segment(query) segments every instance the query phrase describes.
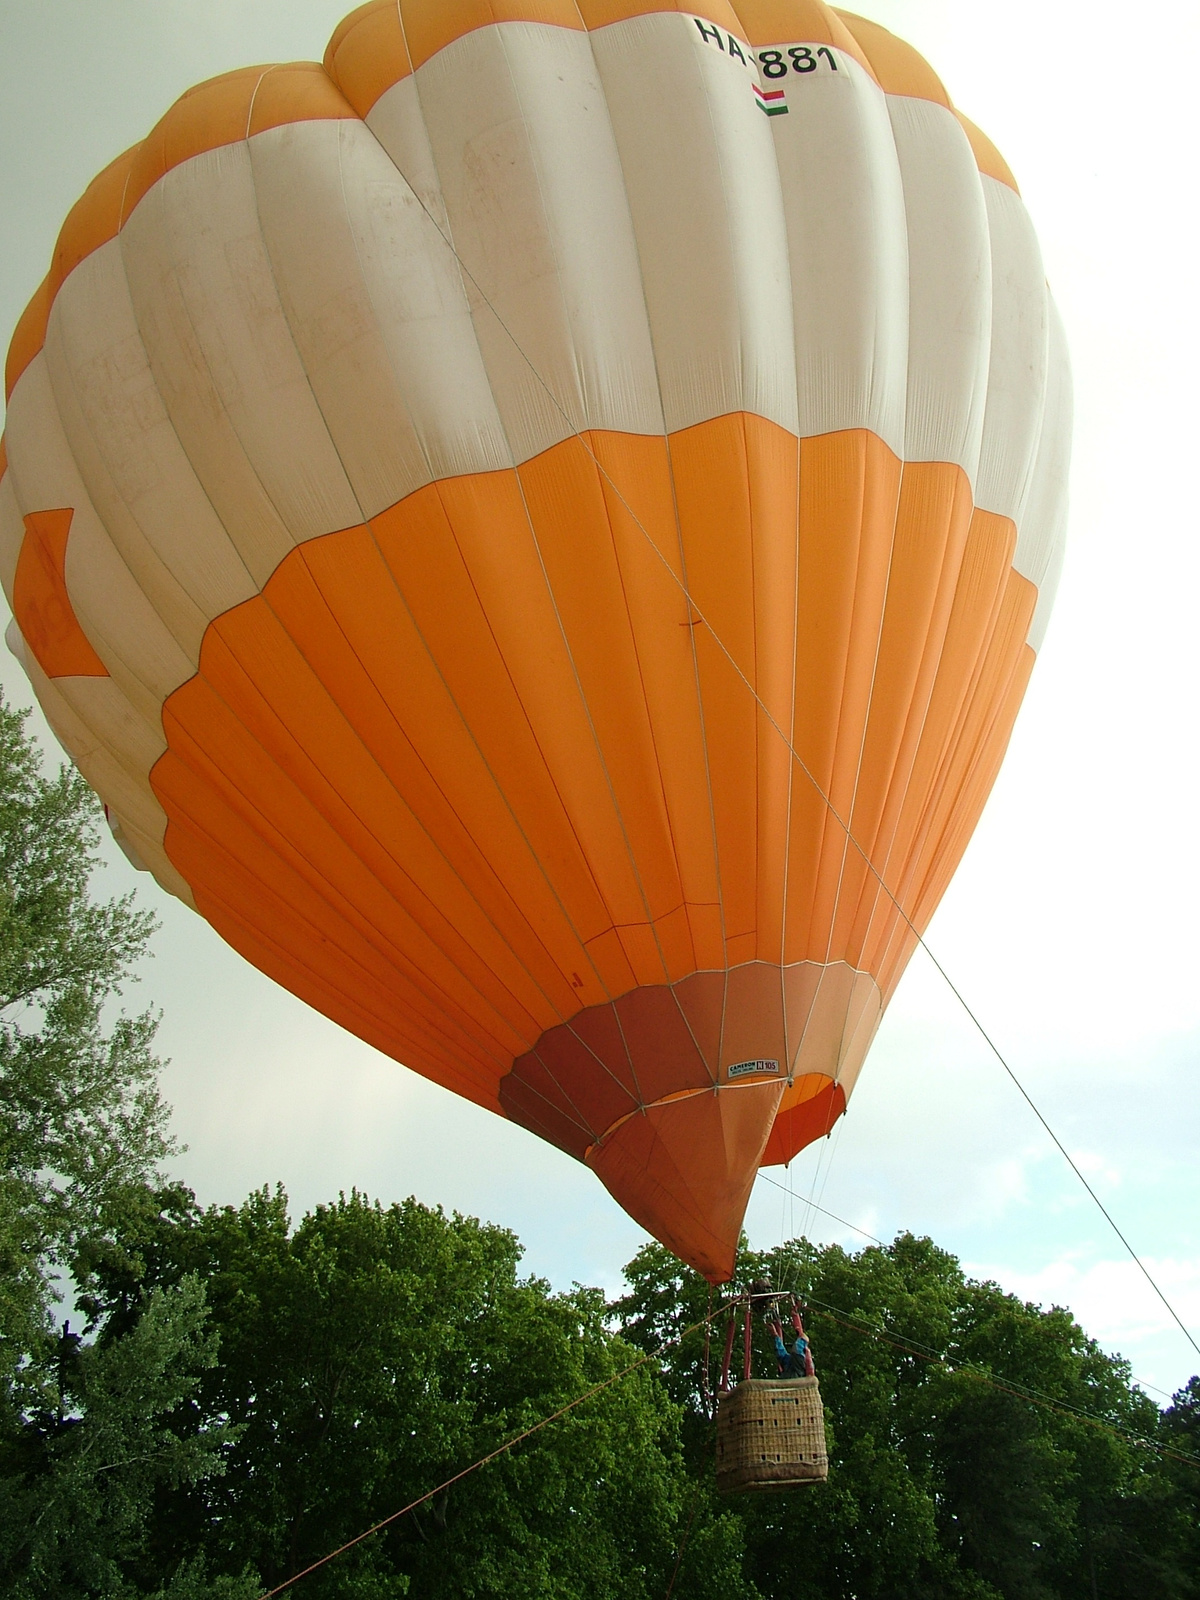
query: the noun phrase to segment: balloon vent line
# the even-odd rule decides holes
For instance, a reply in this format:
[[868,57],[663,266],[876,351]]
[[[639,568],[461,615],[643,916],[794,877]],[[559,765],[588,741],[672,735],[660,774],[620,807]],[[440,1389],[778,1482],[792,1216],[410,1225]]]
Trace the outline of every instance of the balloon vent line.
[[1200,1346],[1060,1139],[982,1023],[958,989],[867,852],[760,695],[692,595],[686,582],[676,573],[576,423],[559,400],[460,255],[454,243],[405,174],[401,174],[435,230],[549,400],[609,487],[709,634],[795,762],[916,940],[1027,1104],[1190,1345],[1200,1356]]

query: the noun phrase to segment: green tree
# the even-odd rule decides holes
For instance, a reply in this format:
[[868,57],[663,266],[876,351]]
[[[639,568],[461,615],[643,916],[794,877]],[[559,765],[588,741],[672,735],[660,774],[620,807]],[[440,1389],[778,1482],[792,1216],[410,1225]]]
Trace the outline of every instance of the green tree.
[[[829,1423],[831,1470],[828,1484],[785,1495],[734,1500],[746,1533],[746,1572],[764,1596],[804,1600],[905,1596],[1083,1600],[1154,1595],[1173,1600],[1196,1594],[1194,1479],[1151,1447],[1195,1426],[1190,1390],[1166,1417],[1130,1383],[1127,1365],[1105,1355],[1064,1310],[1028,1306],[991,1284],[967,1280],[955,1258],[926,1240],[901,1233],[891,1246],[850,1253],[797,1240],[765,1255],[741,1252],[738,1283],[763,1275],[805,1301]],[[658,1246],[647,1246],[627,1270],[630,1292],[613,1307],[625,1337],[647,1349],[707,1302],[707,1287]],[[680,1348],[664,1381],[692,1411],[692,1436],[711,1439],[694,1352]],[[762,1326],[754,1330],[758,1374],[775,1370],[770,1342]]]
[[46,779],[34,743],[23,733],[23,716],[0,703],[0,1359],[0,1377],[10,1406],[23,1404],[29,1385],[42,1382],[47,1369],[36,1353],[53,1339],[54,1271],[68,1270],[79,1245],[104,1228],[125,1191],[145,1180],[169,1151],[165,1109],[157,1091],[153,1015],[119,1016],[106,1029],[103,1011],[144,953],[154,920],[127,897],[96,903],[88,888],[98,862],[100,806],[82,778],[68,767]]
[[[136,1328],[102,1349],[55,1322],[62,1292],[92,1259],[120,1253],[117,1240],[171,1148],[152,1048],[156,1019],[107,1013],[146,947],[154,920],[127,897],[95,902],[89,886],[98,862],[100,806],[80,776],[67,768],[48,779],[20,716],[0,700],[0,1583],[14,1597],[130,1594],[126,1572],[143,1539],[156,1484],[193,1479],[217,1468],[225,1429],[207,1426],[183,1441],[165,1424],[215,1358],[215,1340],[205,1328],[204,1287],[193,1278],[146,1297]],[[210,1593],[199,1568],[170,1575],[172,1594]]]
[[[181,1438],[167,1421],[197,1388],[200,1372],[215,1363],[216,1339],[206,1328],[204,1290],[191,1276],[166,1291],[151,1292],[135,1327],[125,1336],[102,1346],[62,1339],[60,1391],[66,1404],[53,1415],[32,1415],[9,1445],[9,1471],[0,1482],[0,1570],[6,1578],[5,1593],[21,1600],[44,1596],[130,1596],[138,1592],[128,1578],[144,1543],[155,1491],[159,1485],[192,1481],[213,1471],[215,1451],[230,1437],[229,1429],[210,1425]],[[164,1589],[177,1599],[215,1592],[204,1580],[202,1562],[174,1571]],[[253,1584],[217,1584],[215,1593],[251,1593]]]
[[[90,1301],[108,1340],[128,1337],[151,1293],[196,1275],[205,1283],[222,1354],[175,1423],[183,1431],[224,1415],[241,1430],[224,1448],[225,1474],[160,1492],[151,1556],[139,1575],[144,1589],[201,1552],[217,1570],[233,1574],[252,1563],[269,1585],[293,1574],[636,1360],[638,1352],[607,1330],[604,1297],[591,1289],[553,1295],[543,1281],[519,1278],[520,1247],[510,1232],[409,1202],[384,1208],[356,1194],[315,1210],[292,1229],[282,1193],[263,1191],[236,1209],[180,1209],[174,1201],[142,1215],[124,1258],[97,1262]],[[550,1426],[304,1581],[310,1596],[412,1594],[428,1600],[487,1596],[515,1600],[630,1600],[663,1594],[690,1522],[674,1593],[680,1596],[752,1596],[740,1573],[740,1530],[735,1518],[698,1501],[681,1455],[678,1409],[649,1367],[620,1378]]]

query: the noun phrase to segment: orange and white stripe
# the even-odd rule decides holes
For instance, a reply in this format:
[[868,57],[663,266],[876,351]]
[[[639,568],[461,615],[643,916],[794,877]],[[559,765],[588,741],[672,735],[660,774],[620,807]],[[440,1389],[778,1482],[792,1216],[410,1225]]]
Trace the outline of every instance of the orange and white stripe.
[[[58,735],[108,806],[126,850],[266,972],[385,1052],[586,1158],[631,1213],[714,1278],[725,1276],[756,1165],[787,1159],[839,1116],[888,998],[960,857],[996,774],[1043,630],[1061,558],[1070,401],[1066,356],[1030,223],[1007,167],[915,52],[876,26],[812,0],[718,0],[695,11],[625,0],[371,0],[338,27],[323,63],[248,69],[199,86],[93,184],[65,222],[48,277],[13,335],[0,507],[0,575],[17,619],[10,638]],[[789,114],[766,117],[757,100],[783,86]]]

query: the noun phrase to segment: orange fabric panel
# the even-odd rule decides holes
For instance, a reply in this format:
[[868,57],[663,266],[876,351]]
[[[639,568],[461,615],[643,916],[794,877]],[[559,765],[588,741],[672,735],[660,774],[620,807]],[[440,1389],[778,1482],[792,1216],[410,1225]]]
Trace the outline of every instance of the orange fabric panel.
[[536,22],[581,31],[585,25],[573,0],[397,0],[409,54],[415,70],[439,51],[462,36],[492,24],[506,22]]
[[[780,1095],[775,1127],[763,1162],[786,1161],[805,1144],[827,1132],[845,1105],[845,1090],[834,1082],[844,1069],[856,1073],[878,1018],[878,993],[870,982],[842,967],[817,971],[810,963],[787,969],[763,962],[751,962],[725,972],[697,972],[678,985],[643,986],[607,1004],[586,1008],[541,1036],[533,1049],[516,1059],[500,1086],[500,1100],[508,1117],[572,1154],[597,1165],[601,1148],[621,1133],[628,1119],[702,1093],[755,1083],[777,1083]],[[803,1046],[801,1061],[824,1060],[825,1070],[806,1070],[795,1061],[797,1046]],[[871,991],[869,1026],[863,1030],[863,984]],[[621,1184],[631,1180],[623,1173],[607,1181],[625,1205]],[[788,1087],[789,1065],[798,1075]]]
[[637,17],[665,12],[679,12],[689,16],[698,16],[717,24],[744,42],[748,42],[739,17],[729,0],[705,0],[695,8],[682,0],[578,0],[577,10],[588,30],[593,31],[611,24]]
[[970,485],[959,467],[921,462],[904,466],[893,538],[887,595],[878,642],[873,684],[849,820],[855,844],[832,837],[823,858],[812,914],[814,936],[829,940],[823,951],[810,947],[810,959],[847,959],[854,966],[864,965],[851,941],[856,910],[862,894],[877,892],[876,872],[886,860],[889,826],[906,794],[949,623],[971,517]]
[[393,14],[398,10],[394,0],[367,0],[346,14],[336,26],[330,37],[323,60],[325,70],[330,71],[330,64],[349,36],[365,22],[390,10]]
[[[459,551],[515,699],[514,724],[537,743],[540,764],[560,797],[553,810],[564,809],[603,901],[606,931],[650,921],[650,911],[607,762],[608,753],[599,737],[572,658],[571,643],[551,589],[537,533],[537,515],[520,490],[534,466],[530,462],[517,474],[469,476],[441,483],[439,490]],[[610,994],[619,993],[639,981],[621,944],[605,939],[591,947]],[[421,614],[444,635],[443,598],[438,586],[423,588]],[[508,738],[504,725],[485,729],[477,718],[468,719],[487,741],[491,759],[512,766],[497,746]],[[454,669],[462,697],[478,698],[475,685],[465,683],[453,645],[436,648],[438,659]],[[575,456],[579,442],[570,439],[544,456]],[[659,959],[649,981],[662,981],[665,972]],[[540,833],[541,815],[530,813],[529,826]],[[589,543],[586,520],[581,530],[581,546]]]
[[[639,1104],[657,1103],[694,1088],[709,1088],[717,1082],[719,1063],[706,1061],[671,988],[655,989],[646,985],[616,1000],[612,1008],[618,1020],[621,1039],[628,1057],[630,1074],[637,1087]],[[699,975],[712,992],[728,988],[729,976],[715,972]],[[619,1121],[618,1117],[600,1125],[599,1134],[601,1138]]]
[[65,563],[68,538],[74,513],[70,508],[28,513],[24,518],[25,529],[14,577],[13,611],[22,636],[48,677],[83,676],[109,676],[106,668],[87,638],[74,611],[66,586]]
[[[583,994],[596,982],[604,996],[622,992],[636,981],[613,927],[645,916],[610,792],[546,584],[516,473],[497,472],[440,483],[374,520],[375,533],[429,660],[475,757],[464,765],[461,756],[439,768],[439,780],[451,788],[459,805],[474,809],[464,791],[479,782],[478,767],[510,807],[537,876],[528,881],[521,863],[517,867],[534,903],[549,893],[586,949],[577,968]],[[400,686],[406,718],[421,719],[424,711]],[[471,829],[482,844],[489,836]],[[600,877],[610,867],[612,882]]]
[[996,179],[1019,194],[1019,189],[1012,171],[992,141],[969,119],[956,109],[955,114],[969,140],[979,171]]
[[[419,935],[389,923],[375,891],[401,899],[408,893],[380,852],[385,838],[422,884],[427,903],[448,911],[436,951],[424,944],[420,964],[447,993],[479,954],[485,990],[494,967],[523,998],[524,1016],[492,997],[527,1041],[584,1001],[653,981],[693,971],[697,957],[674,855],[655,734],[662,731],[702,781],[703,753],[687,606],[624,505],[669,548],[674,532],[664,442],[619,436],[601,441],[612,481],[604,480],[578,440],[568,441],[518,476],[502,472],[425,489],[364,528],[309,542],[286,559],[262,596],[219,619],[207,636],[200,674],[220,691],[211,705],[181,689],[169,700],[167,723],[202,747],[211,768],[236,732],[210,720],[215,706],[233,708],[254,742],[224,767],[269,823],[266,850],[300,853],[359,933],[407,949]],[[702,860],[689,874],[704,896],[715,895],[711,823],[702,785],[685,765],[674,784],[680,837]],[[651,884],[653,906],[638,892],[619,915],[631,861],[667,875]],[[619,683],[636,702],[653,679],[655,702],[633,740],[627,708],[613,689]],[[421,816],[395,808],[395,795],[420,797]],[[498,945],[477,917],[479,905],[502,938]],[[553,571],[554,605],[546,588],[542,561]],[[609,611],[594,604],[600,589],[615,603]]]
[[[411,1011],[402,1009],[404,993],[372,995],[375,1004],[364,1004],[361,977],[335,957],[316,971],[274,942],[259,926],[251,928],[216,892],[208,892],[197,901],[197,909],[227,943],[271,979],[292,992],[320,997],[315,1009],[384,1053],[409,1056],[427,1064],[422,1071],[430,1080],[498,1114],[502,1114],[486,1070],[474,1069],[460,1041],[449,1043],[424,1031]],[[176,824],[176,848],[194,851],[197,861],[213,854],[199,835],[181,845]],[[229,868],[227,859],[210,874],[214,882]],[[233,897],[244,900],[246,889],[239,884]]]
[[757,1059],[777,1062],[785,1077],[789,1067],[786,1010],[784,1002],[784,975],[777,963],[752,961],[730,969],[725,976],[725,1000],[722,1019],[718,1077],[725,1082],[730,1065]]
[[838,14],[821,0],[735,0],[735,9],[751,45],[755,47],[786,43],[824,43],[842,50],[856,60],[874,77],[873,71],[860,45]]
[[831,1084],[830,1078],[823,1073],[811,1072],[798,1075],[785,1090],[781,1099],[778,1116],[781,1116],[805,1104],[824,1092]]
[[195,156],[280,125],[303,120],[344,119],[357,115],[318,62],[243,68],[199,84],[180,98],[142,142],[131,170],[122,215],[129,216],[141,198],[167,172]]
[[249,107],[248,121],[244,136],[248,138],[273,128],[296,122],[314,120],[341,120],[357,118],[354,109],[331,81],[320,63],[303,61],[269,66],[262,75]]
[[[558,919],[529,920],[462,812],[448,802],[416,742],[418,731],[397,716],[401,701],[388,693],[389,682],[375,666],[390,654],[414,693],[423,685],[420,642],[397,599],[391,575],[369,530],[361,529],[310,542],[273,577],[266,596],[277,620],[297,646],[328,699],[322,728],[289,711],[286,694],[279,714],[292,716],[295,738],[313,747],[314,766],[322,766],[320,747],[336,739],[348,744],[348,752],[332,765],[340,791],[350,792],[352,771],[356,825],[364,829],[363,848],[372,852],[386,845],[448,910],[455,906],[493,960],[540,1026],[578,1003],[578,991],[560,965],[569,948],[569,929]],[[492,794],[479,829],[482,840],[494,842],[512,831],[512,820]],[[427,684],[435,715],[449,723],[454,711],[433,682]],[[474,784],[488,789],[486,768],[467,756]],[[367,592],[386,598],[383,605],[363,606],[357,596]]]
[[[878,1022],[881,989],[894,985],[914,938],[802,769],[804,763],[922,927],[949,879],[992,782],[1019,698],[1033,587],[1011,574],[1012,523],[972,510],[963,473],[945,464],[902,465],[875,436],[857,430],[802,441],[758,417],[733,415],[660,439],[599,432],[566,440],[521,467],[432,483],[372,520],[292,550],[260,596],[234,608],[207,630],[198,674],[163,709],[169,747],[153,778],[169,820],[165,849],[221,932],[305,1000],[416,1069],[493,1107],[591,1163],[629,1211],[712,1273],[723,1271],[751,1177],[744,1159],[785,1160],[829,1129]],[[777,1060],[779,1080],[714,1095],[731,1061]],[[713,1107],[762,1105],[769,1088],[780,1104],[762,1124]]]
[[344,19],[332,36],[324,56],[324,69],[361,118],[365,118],[383,93],[413,71],[396,0],[370,0]]
[[782,1086],[777,1081],[704,1091],[649,1108],[642,1114],[631,1117],[588,1154],[587,1161],[629,1215],[716,1285],[732,1278],[741,1225],[750,1191],[776,1112]]
[[[946,891],[978,823],[1006,751],[1034,661],[1034,651],[1024,646],[1005,684],[978,745],[966,780],[957,793],[955,813],[922,864],[927,870],[920,894],[913,897],[911,916],[915,927],[924,930]],[[917,943],[915,935],[895,916],[890,945],[880,963],[885,1000],[893,994]]]
[[979,750],[970,784],[965,786],[952,827],[948,831],[942,849],[932,866],[915,912],[927,923],[945,892],[972,835],[998,774],[1036,657],[1031,647],[1022,645],[991,724]]
[[[890,890],[904,902],[913,892],[915,871],[933,817],[948,780],[950,766],[977,691],[987,649],[994,634],[1016,539],[1015,526],[1006,518],[974,510],[958,576],[951,615],[942,644],[935,683],[919,731],[919,745],[906,785],[893,796],[889,824],[872,857]],[[880,942],[894,918],[894,907],[877,878],[865,880],[849,949],[854,962],[877,971],[881,958]]]
[[[519,1057],[501,1084],[500,1097],[508,1116],[580,1158],[615,1133],[628,1117],[651,1105],[717,1086],[722,1054],[721,1026],[730,1009],[739,1009],[739,999],[730,995],[731,974],[708,972],[692,974],[682,986],[647,984],[610,1003],[586,1008],[540,1036],[532,1050]],[[781,1029],[780,974],[773,971],[773,1005],[770,973],[764,968],[765,980],[749,998],[756,1015],[742,1020],[748,1027],[757,1021],[765,1038]],[[692,1026],[699,1005],[716,1015],[716,1034]],[[686,1005],[680,990],[688,989]]]
[[[946,888],[982,811],[1011,732],[1033,656],[1025,642],[1036,596],[1035,587],[1010,568],[1004,577],[1003,592],[973,691],[957,731],[938,793],[928,805],[919,851],[914,851],[901,901],[918,930],[924,930]],[[886,927],[874,935],[876,973],[886,1000],[894,989],[915,944],[915,936],[892,905],[886,912]]]
[[1013,570],[1009,575],[1000,616],[977,701],[978,710],[967,728],[961,765],[967,769],[953,793],[953,801],[943,806],[943,827],[934,834],[924,862],[925,872],[915,903],[914,920],[925,927],[945,891],[978,821],[1006,750],[1035,657],[1026,640],[1036,596],[1036,587]]
[[786,1092],[759,1163],[763,1166],[785,1164],[815,1140],[827,1136],[846,1108],[846,1098],[841,1086],[815,1074],[798,1080],[794,1088],[803,1087],[804,1093],[797,1099],[790,1090]]
[[[436,487],[429,487],[374,521],[369,542],[337,534],[305,545],[300,553],[362,682],[361,692],[351,684],[349,667],[340,665],[330,681],[346,714],[402,794],[415,806],[431,838],[453,860],[558,1010],[566,1012],[604,997],[608,991],[589,961],[584,941],[606,925],[602,900],[525,721],[455,541],[455,532]],[[324,662],[326,648],[313,629],[287,618],[315,659]],[[552,863],[557,893],[551,892],[546,864]]]
[[[362,750],[328,695],[267,606],[251,603],[228,614],[206,637],[199,676],[170,698],[163,717],[191,739],[191,761],[203,781],[198,790],[261,837],[263,860],[289,862],[321,904],[320,921],[330,938],[346,937],[361,952],[360,959],[385,980],[393,967],[419,974],[431,1014],[439,1009],[501,1057],[509,1057],[554,1016],[454,876],[428,845],[399,796]],[[505,978],[525,992],[515,996]]]
[[707,786],[720,879],[727,965],[756,957],[778,962],[782,954],[781,908],[760,898],[758,883],[783,870],[783,821],[790,763],[786,744],[754,701],[757,692],[777,724],[786,729],[791,717],[791,668],[795,647],[796,537],[799,454],[796,438],[764,419],[740,414],[705,423],[671,436],[670,451],[684,567],[699,621],[691,628],[709,761]]
[[703,734],[687,605],[678,582],[679,554],[664,441],[629,435],[604,435],[569,441],[520,468],[519,479],[560,626],[568,642],[571,672],[582,698],[629,856],[636,863],[641,915],[621,919],[626,928],[640,923],[656,933],[636,960],[631,939],[623,933],[623,943],[639,984],[683,977],[698,964],[686,916],[673,916],[690,893],[710,903],[718,898],[710,819],[705,801]]
[[928,63],[914,48],[877,23],[838,8],[836,13],[857,41],[871,64],[875,77],[886,93],[931,100],[953,110],[946,88]]
[[829,959],[829,925],[817,921],[816,904],[836,893],[837,870],[847,851],[846,833],[833,814],[847,821],[853,808],[875,679],[879,641],[888,594],[901,476],[899,459],[875,436],[855,430],[802,441],[798,541],[799,560],[795,707],[792,742],[798,760],[793,762],[786,892],[786,962]]
[[[505,1115],[581,1161],[609,1127],[639,1107],[639,1097],[624,1049],[611,1050],[601,1056],[583,1028],[571,1024],[550,1029],[538,1041],[534,1049],[518,1059],[518,1067],[500,1081],[499,1098]],[[617,1033],[615,1015],[611,1032]]]
[[[237,919],[261,945],[273,947],[286,959],[295,977],[287,986],[323,1012],[334,1000],[337,1020],[350,1013],[371,1024],[371,1039],[395,1057],[417,1040],[420,1069],[437,1079],[439,1064],[456,1063],[456,1075],[473,1080],[477,1096],[494,1092],[504,1047],[449,997],[444,997],[410,958],[390,948],[321,877],[302,851],[271,826],[271,819],[256,810],[174,717],[169,732],[173,745],[156,764],[152,776],[154,791],[169,812],[166,851],[185,876],[202,884],[199,901],[214,901],[225,907],[226,919]],[[203,732],[203,718],[185,700],[178,709]],[[232,746],[236,776],[248,766],[228,736],[221,753]],[[213,698],[205,684],[197,698]]]

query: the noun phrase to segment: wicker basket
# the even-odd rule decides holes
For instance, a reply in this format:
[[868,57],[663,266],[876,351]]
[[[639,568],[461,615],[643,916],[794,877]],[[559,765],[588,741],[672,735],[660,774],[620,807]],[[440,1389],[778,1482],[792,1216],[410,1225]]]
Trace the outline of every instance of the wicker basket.
[[828,1471],[823,1410],[816,1377],[743,1381],[720,1401],[717,1422],[717,1489],[723,1493],[782,1490],[827,1479]]

